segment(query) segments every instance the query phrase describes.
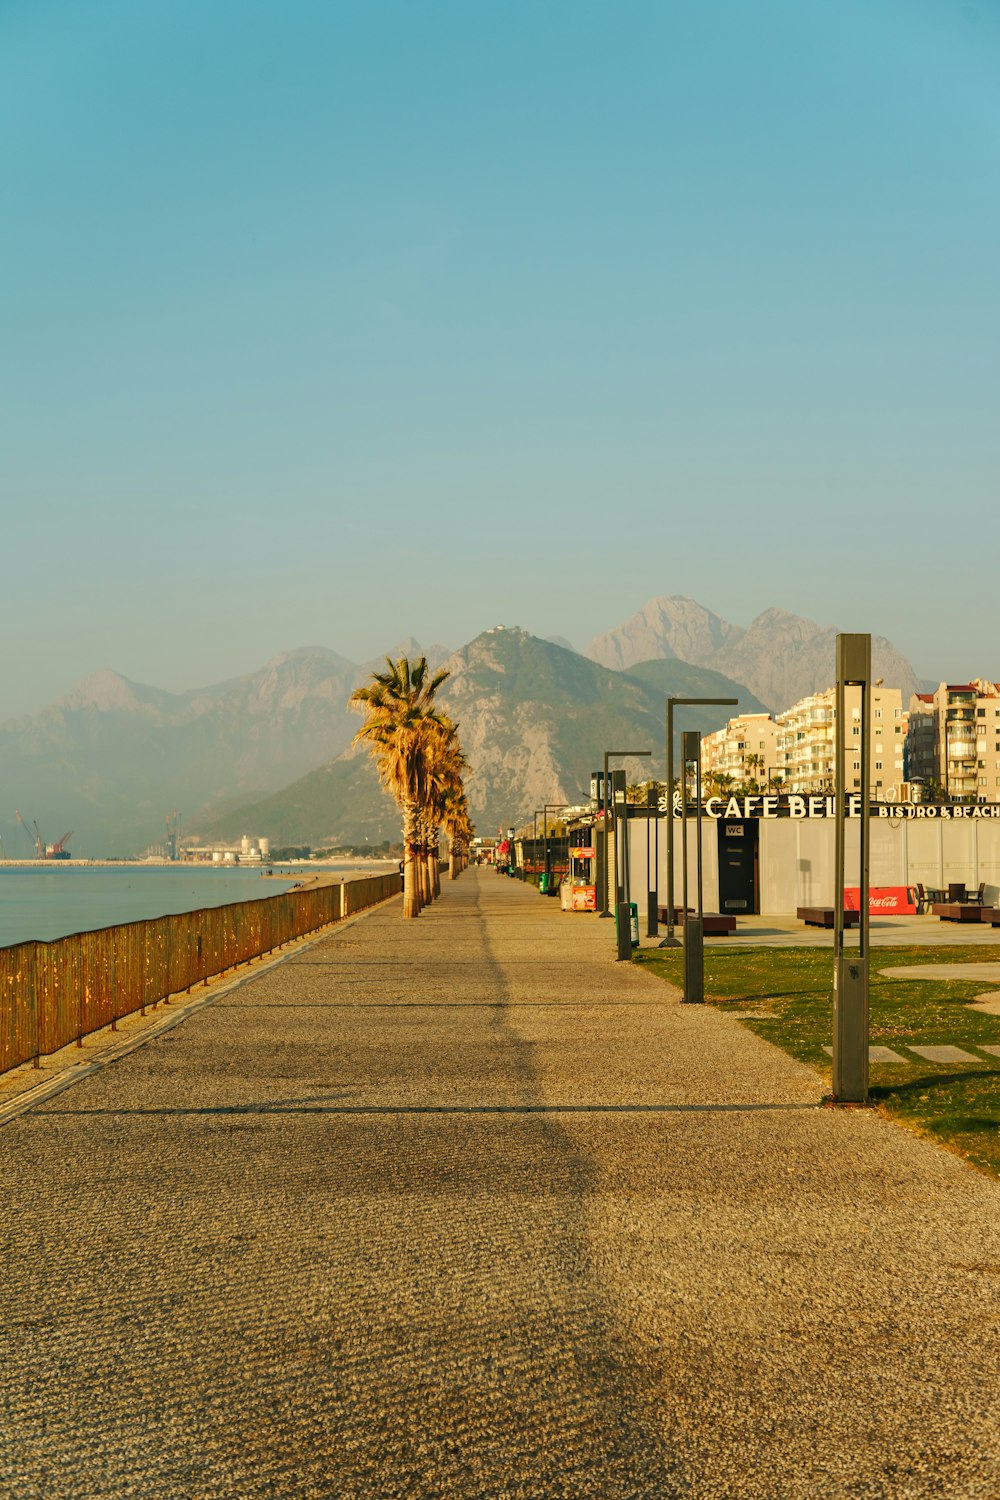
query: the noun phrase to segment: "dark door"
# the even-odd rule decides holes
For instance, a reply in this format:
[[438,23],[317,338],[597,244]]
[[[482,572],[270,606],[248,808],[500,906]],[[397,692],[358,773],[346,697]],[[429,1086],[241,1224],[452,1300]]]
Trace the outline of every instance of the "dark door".
[[754,819],[734,820],[720,819],[718,825],[719,851],[719,878],[720,912],[733,914],[754,913],[758,912],[757,879],[758,851],[758,821]]

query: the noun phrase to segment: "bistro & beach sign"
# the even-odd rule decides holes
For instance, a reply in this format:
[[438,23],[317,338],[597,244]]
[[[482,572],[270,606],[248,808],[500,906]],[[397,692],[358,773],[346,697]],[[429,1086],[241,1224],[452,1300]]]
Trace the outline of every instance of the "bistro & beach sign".
[[[713,819],[831,819],[835,817],[837,800],[834,796],[789,794],[785,795],[756,795],[727,798],[714,795],[702,801],[703,815]],[[966,819],[1000,819],[1000,804],[974,804],[872,803],[870,816],[886,819],[938,819],[943,821]],[[853,794],[844,799],[848,818],[861,817],[861,795]],[[673,814],[676,819],[682,816],[681,795],[676,791],[673,798]],[[666,797],[662,796],[659,805],[660,813],[667,810]],[[689,801],[688,810],[691,816],[692,805]]]

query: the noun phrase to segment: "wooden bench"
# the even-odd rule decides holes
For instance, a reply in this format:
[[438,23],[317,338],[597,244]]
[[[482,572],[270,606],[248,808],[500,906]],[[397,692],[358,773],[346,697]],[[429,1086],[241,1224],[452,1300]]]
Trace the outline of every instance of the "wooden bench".
[[981,906],[979,909],[981,922],[991,925],[995,927],[1000,927],[1000,909],[988,906]]
[[982,915],[983,908],[978,904],[955,902],[957,903],[937,903],[932,906],[932,914],[943,920],[959,922],[979,922],[983,920]]
[[[831,929],[835,926],[835,908],[807,907],[799,907],[796,912],[797,918],[807,925],[811,925]],[[859,926],[860,914],[857,910],[844,910],[843,915],[843,924],[845,928]]]
[[[730,935],[736,932],[736,917],[730,914],[708,913],[703,913],[703,935]],[[684,909],[675,907],[674,924],[682,927],[684,920]],[[665,906],[658,906],[658,918],[661,923],[667,923],[669,909]],[[689,910],[689,916],[697,915],[693,910]]]

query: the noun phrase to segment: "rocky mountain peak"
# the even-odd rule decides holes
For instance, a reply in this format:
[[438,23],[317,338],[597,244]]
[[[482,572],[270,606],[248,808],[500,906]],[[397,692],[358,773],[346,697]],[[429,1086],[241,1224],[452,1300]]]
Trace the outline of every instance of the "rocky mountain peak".
[[[833,684],[837,626],[824,626],[775,606],[763,611],[746,628],[729,623],[688,597],[667,596],[651,600],[634,616],[592,642],[587,654],[602,663],[622,671],[641,661],[675,657],[698,666],[710,668],[747,685],[770,710],[780,712],[799,699]],[[889,686],[899,687],[905,704],[918,681],[911,664],[887,639],[873,636],[873,667]]]

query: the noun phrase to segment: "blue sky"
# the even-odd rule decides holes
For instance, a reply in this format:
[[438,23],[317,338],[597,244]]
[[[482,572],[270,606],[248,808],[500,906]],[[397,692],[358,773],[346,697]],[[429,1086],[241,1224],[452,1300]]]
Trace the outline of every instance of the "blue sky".
[[762,0],[382,3],[0,0],[0,257],[0,492],[4,501],[3,715],[35,709],[99,666],[176,690],[233,675],[295,645],[323,644],[362,660],[407,634],[457,645],[499,620],[584,643],[660,594],[685,593],[741,624],[772,604],[845,628],[887,633],[926,675],[998,674],[995,547],[1000,451],[1000,90],[1000,13],[987,0]]

